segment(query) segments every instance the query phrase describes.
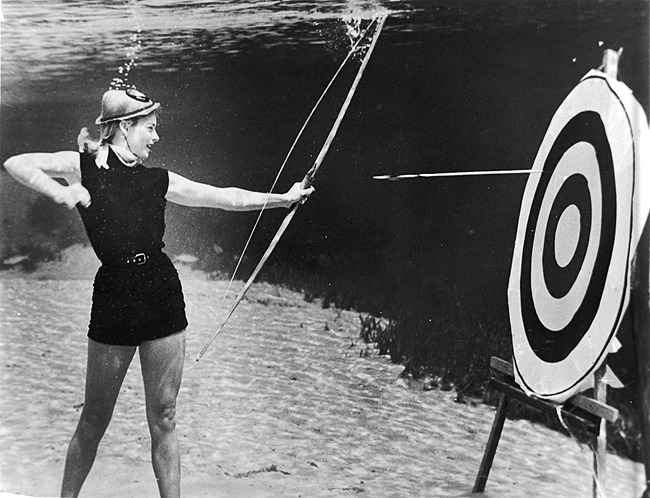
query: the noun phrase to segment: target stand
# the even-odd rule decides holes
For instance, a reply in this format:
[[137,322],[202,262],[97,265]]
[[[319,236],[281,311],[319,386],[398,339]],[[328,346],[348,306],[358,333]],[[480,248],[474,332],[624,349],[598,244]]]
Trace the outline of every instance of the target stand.
[[[605,421],[614,422],[618,417],[618,410],[601,401],[579,394],[575,395],[568,400],[561,404],[529,396],[515,382],[513,364],[499,358],[491,357],[491,367],[490,386],[500,392],[497,409],[491,431],[473,488],[472,493],[480,493],[484,491],[504,426],[510,400],[514,400],[547,414],[556,415],[561,414],[562,420],[583,427],[597,450],[594,457],[594,496],[598,496],[597,489],[602,486],[599,481],[603,473],[605,462],[606,438],[604,429]],[[604,385],[596,382],[594,392],[604,391]]]
[[[622,51],[606,50],[601,67],[586,74],[568,95],[556,111],[540,146],[532,168],[538,174],[529,176],[522,200],[508,287],[508,307],[513,350],[511,363],[492,357],[490,382],[501,394],[493,426],[473,491],[480,492],[484,489],[504,424],[509,400],[513,399],[559,418],[565,430],[572,434],[568,424],[576,422],[595,443],[593,496],[601,496],[606,450],[605,424],[616,420],[619,412],[605,403],[606,393],[605,375],[607,355],[617,349],[616,336],[630,302],[632,266],[641,232],[650,211],[648,160],[650,155],[647,118],[629,88],[617,80],[618,60]],[[591,387],[594,392],[594,399],[579,394]],[[644,405],[644,416],[650,432],[649,408]],[[640,330],[639,335],[647,338],[647,330]],[[643,365],[641,375],[650,369]]]

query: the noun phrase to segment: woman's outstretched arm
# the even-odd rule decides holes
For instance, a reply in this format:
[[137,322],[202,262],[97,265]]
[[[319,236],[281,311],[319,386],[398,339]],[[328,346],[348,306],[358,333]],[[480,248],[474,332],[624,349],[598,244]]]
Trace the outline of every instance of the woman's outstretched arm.
[[173,172],[169,172],[169,185],[166,197],[170,202],[187,206],[218,208],[233,211],[245,211],[258,210],[264,207],[269,208],[289,207],[297,202],[304,202],[314,190],[313,187],[302,189],[299,183],[294,184],[290,190],[283,194],[255,192],[234,187],[217,187],[192,181]]

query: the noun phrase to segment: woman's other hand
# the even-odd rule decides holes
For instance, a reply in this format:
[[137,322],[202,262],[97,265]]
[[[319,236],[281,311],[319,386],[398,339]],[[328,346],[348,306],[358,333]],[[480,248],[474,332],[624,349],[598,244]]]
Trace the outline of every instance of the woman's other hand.
[[86,207],[90,206],[91,202],[90,195],[87,189],[81,183],[74,183],[68,186],[63,186],[62,193],[54,199],[57,203],[65,205],[69,209],[74,208],[77,204],[81,204],[81,206]]

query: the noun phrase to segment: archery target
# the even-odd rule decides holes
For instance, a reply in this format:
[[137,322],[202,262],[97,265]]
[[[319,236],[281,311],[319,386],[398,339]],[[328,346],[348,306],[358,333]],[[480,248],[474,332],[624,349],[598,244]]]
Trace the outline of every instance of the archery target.
[[538,152],[532,170],[541,172],[529,176],[522,201],[508,290],[508,299],[516,380],[528,394],[561,401],[576,393],[605,357],[628,301],[628,274],[634,186],[634,139],[626,109],[604,76],[587,75],[574,89],[556,111]]

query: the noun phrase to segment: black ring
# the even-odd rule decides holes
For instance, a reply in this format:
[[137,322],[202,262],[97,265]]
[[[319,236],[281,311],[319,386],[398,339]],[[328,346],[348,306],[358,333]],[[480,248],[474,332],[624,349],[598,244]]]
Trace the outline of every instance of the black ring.
[[[549,215],[547,230],[545,236],[542,260],[547,288],[550,294],[557,299],[564,297],[572,288],[580,273],[588,248],[592,214],[591,197],[587,180],[582,174],[573,174],[566,179],[554,199]],[[557,262],[557,256],[555,250],[555,242],[557,235],[558,224],[561,216],[567,207],[573,205],[580,212],[580,230],[578,242],[572,258],[565,267],[560,267]]]
[[[604,124],[599,114],[592,111],[584,111],[573,117],[560,132],[545,161],[544,170],[533,199],[523,247],[520,289],[522,319],[526,335],[532,350],[541,360],[550,363],[562,361],[573,351],[593,323],[606,284],[607,274],[612,256],[616,230],[616,214],[617,210],[616,183],[612,154]],[[602,216],[601,233],[593,269],[583,300],[568,324],[560,331],[549,330],[541,322],[532,298],[531,268],[534,233],[543,199],[554,170],[567,150],[580,141],[590,143],[596,151],[602,194],[601,202]],[[543,262],[545,274],[558,277],[558,281],[547,284],[550,293],[560,296],[569,289],[580,271],[587,248],[583,247],[589,240],[587,229],[592,225],[585,221],[581,226],[578,248],[569,266],[563,270],[554,263],[548,266],[548,261],[555,258],[554,254],[548,254],[548,245],[544,246]],[[585,190],[580,184],[580,174],[573,179],[567,189],[561,188],[551,210],[552,214],[565,208],[568,202],[577,206],[581,213],[581,218],[587,215],[586,202],[578,200],[568,201],[564,196]],[[546,227],[555,236],[556,223],[552,222]],[[543,235],[547,239],[548,233]]]

